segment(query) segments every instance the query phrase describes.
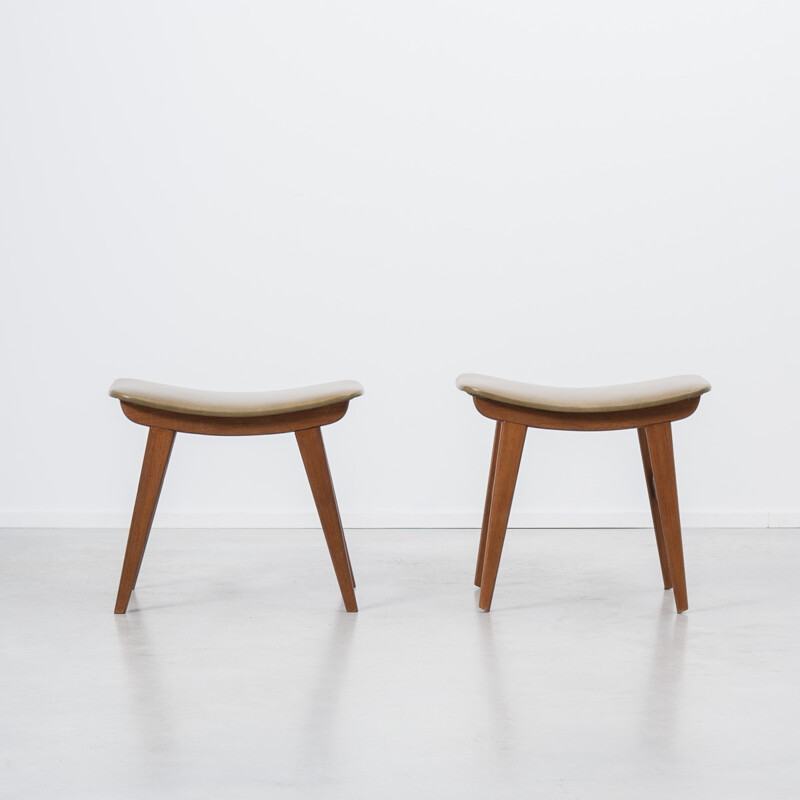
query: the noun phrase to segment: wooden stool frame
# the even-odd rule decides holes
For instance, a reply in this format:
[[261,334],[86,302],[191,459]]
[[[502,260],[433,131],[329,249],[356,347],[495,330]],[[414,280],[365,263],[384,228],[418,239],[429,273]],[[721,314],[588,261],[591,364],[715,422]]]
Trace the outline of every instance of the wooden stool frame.
[[699,404],[699,397],[637,410],[605,412],[556,412],[539,410],[473,397],[476,408],[483,415],[496,421],[496,426],[474,584],[480,588],[479,607],[486,612],[490,610],[512,502],[526,434],[528,427],[572,431],[598,431],[637,428],[661,569],[665,589],[673,589],[677,613],[688,610],[688,604],[671,431],[671,422],[690,416]]
[[116,615],[126,613],[131,593],[136,585],[174,441],[177,432],[226,436],[259,435],[294,432],[299,448],[346,610],[353,613],[358,610],[354,591],[355,583],[320,427],[342,419],[350,401],[340,402],[303,411],[251,417],[219,417],[165,411],[121,401],[124,415],[134,422],[148,427],[149,431],[137,494],[133,512],[115,608]]

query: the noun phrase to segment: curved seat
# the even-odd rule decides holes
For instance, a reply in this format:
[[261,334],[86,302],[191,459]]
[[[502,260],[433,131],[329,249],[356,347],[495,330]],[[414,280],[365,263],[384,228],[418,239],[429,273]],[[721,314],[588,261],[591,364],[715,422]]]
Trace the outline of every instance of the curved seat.
[[253,392],[229,392],[192,389],[142,380],[122,378],[115,381],[109,389],[109,395],[124,402],[148,408],[184,414],[217,417],[262,417],[308,410],[347,401],[363,394],[363,388],[358,382],[347,380],[289,389]]
[[711,389],[710,383],[698,375],[684,375],[640,382],[608,386],[571,388],[544,386],[477,374],[461,374],[456,381],[457,387],[475,397],[526,408],[559,413],[605,413],[652,408],[698,397]]

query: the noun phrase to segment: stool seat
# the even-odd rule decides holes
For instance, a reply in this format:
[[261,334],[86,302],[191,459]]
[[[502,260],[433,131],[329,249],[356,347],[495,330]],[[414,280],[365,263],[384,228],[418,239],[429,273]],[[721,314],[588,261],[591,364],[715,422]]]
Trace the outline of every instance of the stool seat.
[[216,417],[233,417],[237,418],[271,416],[314,409],[350,400],[363,394],[363,387],[356,381],[345,380],[289,389],[251,392],[229,392],[192,389],[142,380],[122,378],[115,381],[109,389],[110,396],[131,404],[175,413]]
[[711,389],[710,383],[699,375],[683,375],[653,380],[609,386],[570,388],[537,385],[478,374],[461,374],[456,381],[457,387],[472,396],[506,404],[544,411],[570,413],[604,413],[652,408],[697,397]]

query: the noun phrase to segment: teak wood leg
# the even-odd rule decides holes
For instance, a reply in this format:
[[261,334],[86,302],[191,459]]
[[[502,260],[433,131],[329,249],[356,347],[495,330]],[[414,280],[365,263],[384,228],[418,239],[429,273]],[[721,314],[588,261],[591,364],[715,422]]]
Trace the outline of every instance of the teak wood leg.
[[675,472],[671,424],[666,422],[647,426],[644,430],[652,468],[658,514],[660,520],[669,573],[672,581],[677,612],[681,613],[688,609],[688,604]]
[[479,607],[486,612],[490,610],[494,590],[516,482],[527,429],[525,425],[508,422],[500,422],[495,467],[492,484],[491,501],[488,523],[479,601]]
[[175,437],[175,431],[160,428],[150,427],[149,431],[141,473],[126,549],[115,609],[115,613],[122,614],[126,612],[131,593],[135,587],[154,517]]
[[672,588],[672,583],[659,510],[658,501],[656,494],[651,457],[646,434],[644,427],[637,430],[652,518],[653,522],[658,553],[661,567],[663,582],[665,590]]
[[485,503],[480,538],[475,576],[474,582],[477,587],[481,586],[482,577],[490,511],[491,507],[497,458],[498,446],[500,436],[501,424],[498,420],[496,424]]
[[313,496],[345,606],[348,612],[358,611],[354,590],[354,581],[349,557],[320,428],[316,427],[297,431],[295,433]]

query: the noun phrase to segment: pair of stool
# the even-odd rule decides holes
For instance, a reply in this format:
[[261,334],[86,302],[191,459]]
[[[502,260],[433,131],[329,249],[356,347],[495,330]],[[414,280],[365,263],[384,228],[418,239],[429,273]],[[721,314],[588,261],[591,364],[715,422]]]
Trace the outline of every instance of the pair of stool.
[[[711,388],[700,376],[681,376],[618,386],[570,389],[541,386],[468,373],[457,378],[457,387],[473,396],[476,410],[496,423],[475,580],[480,589],[479,607],[490,610],[526,433],[529,427],[578,431],[637,429],[665,590],[673,587],[677,613],[688,609],[671,430],[671,422],[690,416],[698,406],[700,396]],[[176,432],[236,436],[294,432],[296,437],[346,610],[356,612],[355,583],[320,428],[343,418],[350,400],[364,393],[361,385],[351,380],[280,391],[235,393],[193,390],[138,380],[120,379],[111,386],[110,395],[120,400],[124,415],[149,430],[114,613],[124,614],[138,577]]]

